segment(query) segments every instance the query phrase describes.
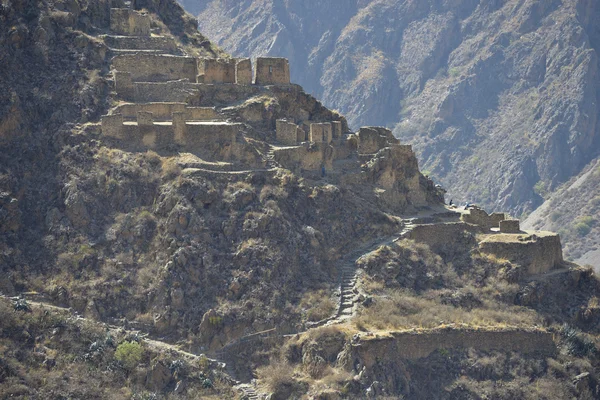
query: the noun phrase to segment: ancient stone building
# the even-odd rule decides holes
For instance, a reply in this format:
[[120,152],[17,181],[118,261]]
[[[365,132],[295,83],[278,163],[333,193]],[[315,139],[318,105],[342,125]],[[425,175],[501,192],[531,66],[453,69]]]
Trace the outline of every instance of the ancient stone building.
[[521,234],[489,234],[480,244],[480,251],[491,254],[501,259],[506,259],[513,263],[525,266],[529,275],[541,274],[560,267],[563,263],[562,248],[559,235],[552,233],[535,231],[537,232],[521,232]]
[[509,220],[503,220],[499,222],[500,232],[502,233],[513,234],[517,234],[521,232],[520,227],[520,221],[511,219]]
[[185,112],[173,112],[172,121],[156,122],[151,112],[145,111],[138,111],[136,121],[124,121],[122,114],[107,115],[102,117],[101,124],[103,136],[124,140],[124,145],[129,147],[143,149],[163,149],[175,144],[185,147],[186,151],[202,154],[213,154],[217,151],[224,160],[233,155],[232,145],[236,142],[236,136],[243,128],[242,124],[219,121],[189,121]]
[[110,24],[111,32],[118,35],[135,36],[150,36],[151,21],[149,16],[134,10],[125,8],[112,8],[110,12]]
[[495,213],[488,215],[486,211],[481,209],[477,207],[471,207],[468,213],[462,215],[461,218],[464,222],[478,226],[484,230],[489,230],[492,228],[499,228],[501,221],[506,220],[506,214],[502,213]]
[[256,61],[255,82],[256,85],[265,85],[290,84],[290,73],[288,60],[284,58],[262,58],[258,57]]
[[219,83],[236,83],[236,61],[233,59],[210,59],[207,58],[203,59],[199,59],[198,66],[199,73],[197,81],[200,83],[212,84]]
[[318,142],[329,143],[332,141],[333,135],[332,124],[328,122],[326,123],[311,123],[310,125],[309,140],[312,142]]
[[304,140],[299,140],[301,136],[303,136],[304,132],[299,126],[292,122],[285,120],[276,120],[276,138],[279,143],[286,145],[295,145]]
[[133,82],[153,82],[170,81],[186,79],[192,82],[196,82],[198,71],[196,58],[183,56],[175,56],[160,54],[139,54],[127,54],[114,57],[112,61],[112,69],[122,73],[129,73]]

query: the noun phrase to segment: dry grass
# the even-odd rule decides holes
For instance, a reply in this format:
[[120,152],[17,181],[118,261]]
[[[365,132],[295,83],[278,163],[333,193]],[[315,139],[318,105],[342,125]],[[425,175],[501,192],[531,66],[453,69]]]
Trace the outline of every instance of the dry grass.
[[429,329],[452,324],[457,324],[475,328],[484,327],[488,328],[525,327],[530,327],[536,324],[542,325],[542,321],[536,313],[526,308],[508,305],[490,300],[484,300],[482,308],[476,308],[470,311],[466,309],[440,303],[438,299],[417,296],[407,291],[390,291],[386,298],[378,298],[372,306],[361,311],[360,315],[354,320],[355,326],[361,330],[397,330],[417,328],[422,329]]
[[266,366],[259,368],[257,371],[258,378],[264,383],[271,392],[282,392],[288,387],[294,384],[295,380],[294,377],[294,368],[288,363],[279,361],[275,361]]
[[302,298],[299,304],[300,309],[302,310],[308,321],[314,322],[322,320],[331,316],[334,312],[336,308],[336,303],[332,300],[330,291],[322,289],[320,290],[306,292]]

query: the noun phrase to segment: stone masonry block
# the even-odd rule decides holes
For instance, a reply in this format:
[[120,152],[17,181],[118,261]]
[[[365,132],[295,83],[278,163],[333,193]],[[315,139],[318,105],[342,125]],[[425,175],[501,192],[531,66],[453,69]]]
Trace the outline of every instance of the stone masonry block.
[[115,90],[118,96],[124,99],[129,100],[133,98],[134,94],[134,87],[131,74],[128,72],[117,71],[113,71],[113,74],[115,86]]
[[101,119],[102,135],[110,137],[121,138],[123,130],[123,116],[120,114],[116,114],[114,115],[110,115],[102,116]]
[[151,112],[145,111],[138,111],[137,116],[137,120],[138,126],[151,126],[154,124],[153,115]]
[[242,85],[252,85],[252,64],[249,58],[243,59],[236,59],[235,76],[236,76],[235,83]]
[[504,220],[499,223],[500,227],[500,231],[501,233],[514,234],[519,233],[521,232],[520,228],[520,224],[519,220]]
[[310,123],[310,129],[309,140],[317,143],[319,142],[330,143],[332,139],[332,127],[331,123]]
[[287,145],[295,145],[297,142],[297,132],[298,126],[294,123],[283,120],[276,120],[276,139],[281,143]]
[[255,85],[265,85],[290,84],[290,73],[288,60],[284,58],[262,58],[258,57],[256,62],[255,81]]
[[332,126],[332,134],[334,139],[337,139],[342,137],[342,122],[340,121],[333,121],[331,122]]

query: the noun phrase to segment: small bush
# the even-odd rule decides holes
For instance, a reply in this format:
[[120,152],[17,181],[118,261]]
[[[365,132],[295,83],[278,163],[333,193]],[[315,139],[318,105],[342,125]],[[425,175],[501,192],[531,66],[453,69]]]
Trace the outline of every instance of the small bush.
[[322,290],[307,292],[303,297],[300,303],[300,307],[306,310],[305,314],[308,321],[314,322],[322,320],[331,316],[336,308],[336,304],[331,298],[329,292]]
[[120,344],[117,348],[114,355],[115,359],[121,363],[125,369],[130,370],[134,369],[140,362],[142,358],[143,352],[143,348],[139,343],[135,342],[127,342],[127,341]]
[[575,224],[575,229],[578,235],[582,237],[583,237],[590,233],[591,229],[592,228],[588,225],[582,222]]
[[275,392],[273,393],[283,392],[294,383],[293,372],[293,368],[290,364],[283,362],[274,362],[266,366],[259,368],[257,371],[260,381],[261,380],[266,384],[270,391]]

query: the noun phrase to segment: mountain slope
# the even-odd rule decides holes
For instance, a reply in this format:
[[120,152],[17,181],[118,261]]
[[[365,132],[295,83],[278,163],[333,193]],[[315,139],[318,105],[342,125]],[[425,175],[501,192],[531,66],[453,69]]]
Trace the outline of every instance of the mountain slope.
[[307,8],[284,0],[262,0],[233,3],[206,0],[195,3],[201,28],[233,55],[283,54],[291,59],[293,78],[323,99],[324,103],[345,113],[351,126],[382,124],[393,127],[396,135],[416,148],[425,170],[448,189],[448,197],[457,202],[475,202],[492,210],[508,210],[517,216],[524,216],[533,211],[562,184],[578,174],[597,156],[600,148],[600,74],[598,52],[600,48],[600,4],[589,0],[543,1],[535,0],[479,1],[475,0],[443,1],[372,0],[344,2],[329,0]]

